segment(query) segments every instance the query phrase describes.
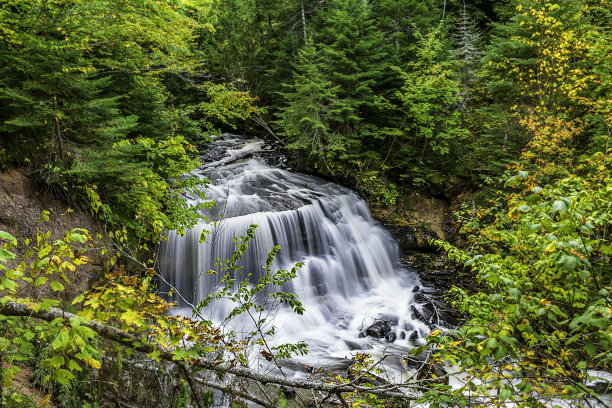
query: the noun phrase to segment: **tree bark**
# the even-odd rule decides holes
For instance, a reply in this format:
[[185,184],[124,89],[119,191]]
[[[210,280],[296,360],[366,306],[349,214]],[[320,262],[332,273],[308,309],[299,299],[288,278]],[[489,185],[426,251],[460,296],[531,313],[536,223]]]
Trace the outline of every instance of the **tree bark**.
[[306,23],[304,5],[303,0],[301,3],[301,14],[303,29],[303,33],[305,44],[307,43],[307,36]]

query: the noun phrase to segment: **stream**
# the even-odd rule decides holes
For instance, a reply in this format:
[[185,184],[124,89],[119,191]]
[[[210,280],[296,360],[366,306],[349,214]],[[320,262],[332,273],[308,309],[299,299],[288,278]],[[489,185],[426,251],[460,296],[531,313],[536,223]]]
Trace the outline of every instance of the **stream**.
[[[226,322],[226,317],[237,305],[227,300],[215,301],[201,311],[203,316],[240,339],[249,337],[256,329],[254,322],[263,319],[262,333],[275,327],[264,348],[269,350],[282,344],[305,342],[309,353],[280,361],[284,374],[305,377],[320,369],[324,372],[342,372],[352,364],[357,353],[367,353],[376,359],[384,357],[381,376],[398,383],[415,374],[415,366],[407,367],[402,357],[415,346],[424,344],[424,338],[438,325],[449,326],[441,315],[432,320],[432,282],[422,282],[416,270],[401,262],[398,245],[389,232],[372,217],[365,201],[350,189],[312,176],[297,173],[287,169],[285,159],[262,140],[225,133],[208,146],[202,165],[188,176],[210,180],[205,190],[207,200],[213,200],[218,204],[210,210],[202,210],[201,215],[210,221],[200,223],[183,236],[171,231],[160,249],[160,269],[165,281],[181,294],[175,313],[192,316],[192,307],[211,293],[218,293],[224,284],[223,260],[231,258],[236,248],[235,237],[244,236],[252,223],[257,225],[255,236],[245,254],[238,262],[240,270],[228,276],[239,281],[248,279],[252,288],[266,272],[264,268],[270,249],[278,244],[281,248],[273,262],[271,270],[290,269],[298,262],[304,263],[293,280],[283,284],[282,291],[296,293],[305,310],[302,316],[278,302],[267,303],[261,312],[241,315]],[[257,351],[250,356],[250,365],[275,370]],[[450,376],[450,386],[461,387],[461,377]],[[190,205],[204,202],[201,198],[187,197]],[[554,403],[564,407],[572,407],[572,402],[559,400]],[[172,288],[161,283],[159,290],[165,293]],[[610,395],[604,395],[603,403],[610,407]],[[262,291],[260,299],[270,299]]]
[[[414,316],[426,312],[416,299],[423,286],[416,271],[401,266],[398,246],[389,233],[371,215],[365,201],[350,189],[318,178],[282,169],[283,158],[264,149],[271,149],[260,140],[225,134],[211,145],[203,159],[205,163],[190,175],[211,180],[205,195],[219,204],[213,209],[201,212],[212,222],[202,222],[182,236],[170,231],[169,241],[163,244],[160,253],[162,275],[190,303],[195,304],[222,286],[222,273],[210,274],[205,272],[217,269],[217,260],[230,258],[235,249],[234,238],[245,234],[251,223],[258,226],[254,239],[239,263],[243,268],[239,273],[243,276],[250,274],[250,282],[255,284],[264,272],[263,268],[270,248],[279,244],[281,248],[273,264],[273,269],[289,269],[298,262],[304,262],[295,279],[284,285],[283,290],[296,294],[306,311],[300,316],[284,305],[266,311],[266,328],[271,328],[272,321],[277,330],[269,343],[271,347],[287,343],[307,342],[308,354],[291,359],[286,365],[296,371],[312,371],[314,367],[339,368],[348,366],[357,352],[366,352],[373,355],[396,354],[386,362],[396,374],[405,372],[401,367],[401,354],[421,343],[431,330],[430,326]],[[235,305],[225,300],[204,310],[204,317],[220,324]],[[253,331],[252,318],[235,319],[228,327],[240,336]],[[184,301],[179,301],[179,314],[192,315]],[[208,231],[205,242],[200,242],[202,231]],[[190,204],[196,204],[202,200],[190,197]]]

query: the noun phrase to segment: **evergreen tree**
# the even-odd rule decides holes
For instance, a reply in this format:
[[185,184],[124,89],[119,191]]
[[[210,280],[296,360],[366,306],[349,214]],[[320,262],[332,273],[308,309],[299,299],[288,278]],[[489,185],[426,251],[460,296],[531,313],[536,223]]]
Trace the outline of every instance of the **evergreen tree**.
[[329,112],[333,110],[337,95],[340,91],[340,87],[332,85],[331,81],[325,79],[323,72],[324,68],[314,45],[310,41],[298,54],[298,60],[294,71],[292,84],[286,85],[288,91],[281,94],[285,100],[286,106],[282,107],[278,113],[279,119],[276,123],[282,131],[281,135],[286,136],[290,142],[288,148],[302,150],[301,155],[308,151],[312,155],[315,167],[322,163],[327,172],[333,174],[332,166],[339,153],[345,151],[344,140],[342,135],[330,129]]
[[411,179],[416,186],[430,180],[437,184],[448,180],[448,174],[456,160],[457,146],[462,143],[468,134],[463,127],[458,106],[460,85],[454,74],[454,63],[446,56],[445,44],[441,36],[441,27],[426,34],[415,33],[418,39],[417,48],[417,60],[408,64],[406,72],[396,67],[404,82],[402,88],[396,95],[401,103],[405,126],[405,134],[393,159],[401,164],[404,170],[400,177]]
[[388,56],[383,36],[373,17],[371,4],[360,0],[333,0],[320,13],[320,31],[315,39],[320,47],[326,76],[339,90],[333,108],[329,112],[330,127],[332,131],[346,137],[347,153],[343,158],[353,161],[377,162],[381,160],[377,150],[379,142],[376,138],[385,137],[379,133],[381,113],[387,100],[388,90],[383,87],[383,82],[389,74],[389,65],[385,58]]

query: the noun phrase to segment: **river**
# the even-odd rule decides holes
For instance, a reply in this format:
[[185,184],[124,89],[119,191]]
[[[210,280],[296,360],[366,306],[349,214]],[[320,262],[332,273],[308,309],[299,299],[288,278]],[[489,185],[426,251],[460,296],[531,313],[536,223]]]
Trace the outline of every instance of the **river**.
[[[310,371],[314,368],[347,365],[358,352],[397,354],[395,365],[400,368],[400,354],[422,342],[432,329],[413,314],[423,306],[414,299],[423,286],[416,272],[400,266],[400,253],[397,245],[390,235],[371,215],[365,201],[350,189],[318,178],[282,169],[278,166],[279,156],[265,151],[264,141],[232,135],[225,135],[214,143],[205,158],[207,162],[191,174],[211,181],[205,193],[207,198],[217,202],[216,208],[202,212],[211,222],[202,222],[182,236],[170,231],[169,242],[162,245],[160,254],[162,275],[188,302],[179,301],[179,313],[190,314],[188,303],[195,304],[223,286],[223,273],[219,273],[218,260],[230,258],[235,249],[234,238],[245,234],[251,224],[258,225],[255,237],[239,263],[242,267],[236,278],[250,274],[250,283],[255,284],[265,272],[263,268],[270,248],[279,244],[281,248],[273,264],[273,268],[289,269],[298,262],[304,262],[295,279],[284,285],[283,290],[297,295],[306,311],[300,316],[284,305],[266,309],[266,321],[265,328],[276,327],[275,334],[268,340],[270,347],[303,341],[308,344],[308,355],[295,357],[287,364]],[[224,300],[204,309],[206,318],[220,324],[236,305]],[[253,332],[252,319],[243,316],[223,326],[241,336]],[[372,337],[367,330],[375,324],[385,336],[381,338]],[[200,242],[202,231],[208,231],[205,242]],[[192,205],[202,200],[190,197]]]

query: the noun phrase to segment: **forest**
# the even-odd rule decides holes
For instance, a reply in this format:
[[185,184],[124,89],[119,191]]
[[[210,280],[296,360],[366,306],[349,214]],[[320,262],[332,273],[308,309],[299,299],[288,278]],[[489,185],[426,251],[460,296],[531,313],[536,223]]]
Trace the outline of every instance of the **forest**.
[[[0,0],[0,175],[22,171],[36,188],[72,212],[82,212],[92,219],[91,225],[70,225],[58,234],[48,226],[62,217],[57,212],[41,211],[34,229],[25,228],[26,212],[0,216],[0,407],[211,407],[215,406],[316,407],[606,407],[612,369],[612,145],[612,2],[603,0]],[[346,373],[314,373],[307,378],[285,374],[285,362],[308,353],[307,341],[271,345],[277,329],[262,317],[273,307],[309,316],[298,295],[287,290],[305,264],[280,265],[284,247],[275,245],[262,260],[258,282],[240,266],[258,241],[257,225],[230,240],[232,253],[216,263],[221,286],[194,303],[183,293],[170,298],[157,289],[170,285],[161,270],[160,251],[172,237],[190,236],[215,208],[206,178],[192,177],[213,141],[225,133],[255,136],[279,147],[292,170],[353,189],[370,205],[388,209],[393,215],[383,222],[400,222],[411,193],[453,203],[453,227],[461,238],[451,242],[431,236],[429,244],[444,252],[465,284],[453,285],[444,298],[460,317],[458,325],[434,327],[400,358],[420,361],[420,372],[398,384],[383,379],[380,356],[357,353]],[[226,319],[248,316],[256,328],[243,336],[206,318],[206,309],[231,302]],[[90,283],[81,291],[71,283],[78,274]],[[174,313],[177,301],[190,307],[188,316]],[[279,372],[252,364],[253,355]],[[1,190],[0,206],[9,201]],[[586,385],[604,382],[603,389]]]

